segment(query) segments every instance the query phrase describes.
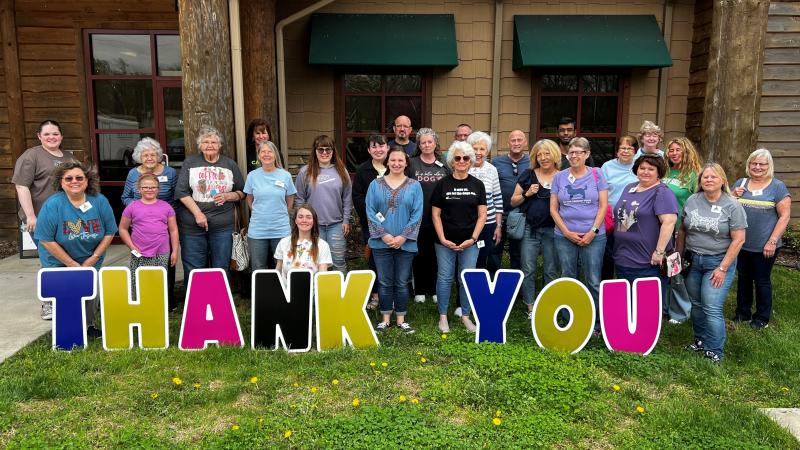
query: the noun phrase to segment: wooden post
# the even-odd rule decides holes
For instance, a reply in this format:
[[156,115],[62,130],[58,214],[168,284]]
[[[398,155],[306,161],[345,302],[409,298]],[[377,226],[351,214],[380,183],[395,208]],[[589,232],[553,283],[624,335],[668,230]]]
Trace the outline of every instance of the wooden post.
[[230,39],[227,0],[179,0],[179,21],[183,76],[182,77],[182,94],[186,155],[197,153],[196,139],[200,126],[209,125],[214,126],[222,133],[225,140],[224,152],[229,156],[235,159],[235,145],[230,48]]
[[23,104],[19,64],[18,45],[16,34],[16,26],[14,0],[0,0],[0,28],[2,33],[3,55],[3,67],[5,78],[10,140],[10,149],[12,164],[23,153],[27,146],[26,141]]
[[758,126],[761,92],[762,68],[769,4],[769,0],[726,0],[713,2],[713,15],[708,58],[707,80],[705,91],[703,124],[701,134],[701,148],[708,161],[716,161],[723,166],[729,179],[733,180],[744,174],[744,163],[748,155],[756,148],[758,137]]
[[241,0],[240,5],[242,56],[245,117],[247,123],[256,118],[263,118],[271,127],[273,134],[269,139],[279,145],[277,92],[275,35],[276,13],[276,0]]

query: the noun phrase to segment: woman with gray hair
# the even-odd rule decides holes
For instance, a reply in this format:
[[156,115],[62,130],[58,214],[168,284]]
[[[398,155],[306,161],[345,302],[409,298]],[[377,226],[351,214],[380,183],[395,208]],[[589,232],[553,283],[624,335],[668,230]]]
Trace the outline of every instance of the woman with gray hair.
[[[745,235],[745,241],[737,259],[738,284],[737,289],[737,305],[734,321],[750,321],[751,328],[760,329],[767,327],[771,316],[772,296],[771,271],[782,243],[781,238],[787,227],[791,214],[791,195],[784,183],[774,177],[774,163],[770,152],[766,149],[758,149],[750,154],[746,163],[746,173],[749,178],[738,179],[732,193],[744,208],[749,226]],[[754,286],[755,288],[755,315],[752,312]]]
[[181,255],[184,268],[184,276],[188,281],[191,270],[202,268],[217,268],[228,269],[230,263],[232,248],[232,233],[234,225],[234,209],[245,196],[243,192],[244,180],[236,162],[222,153],[223,139],[219,132],[214,127],[204,126],[199,131],[196,143],[200,153],[189,156],[185,159],[179,176],[174,199],[179,200],[177,212],[180,235]]
[[[447,161],[453,172],[439,181],[434,189],[431,199],[433,225],[438,238],[435,248],[438,266],[438,276],[436,288],[440,318],[438,326],[443,333],[450,332],[447,316],[450,293],[453,282],[454,274],[476,267],[479,237],[486,221],[487,210],[486,201],[486,190],[483,182],[468,173],[476,154],[471,145],[466,142],[456,141],[449,147]],[[470,306],[462,283],[458,290],[463,323],[468,332],[475,332],[476,327],[470,319]]]
[[478,241],[483,243],[480,248],[476,268],[486,268],[487,259],[496,244],[500,242],[501,236],[503,212],[503,201],[497,169],[487,161],[492,145],[492,137],[483,131],[476,131],[467,136],[467,141],[473,148],[475,155],[475,161],[469,170],[469,174],[476,177],[484,183],[486,191],[487,217],[486,222]]

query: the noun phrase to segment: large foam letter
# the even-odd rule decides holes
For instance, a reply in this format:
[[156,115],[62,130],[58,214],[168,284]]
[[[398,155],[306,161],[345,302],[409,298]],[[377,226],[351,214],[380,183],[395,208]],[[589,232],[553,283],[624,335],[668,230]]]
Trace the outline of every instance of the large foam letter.
[[206,348],[208,344],[215,343],[219,345],[244,346],[244,340],[233,300],[227,280],[226,272],[222,269],[196,269],[191,271],[188,284],[179,340],[179,349],[184,350],[200,350]]
[[601,283],[600,300],[600,316],[604,339],[607,347],[613,351],[649,354],[656,345],[660,333],[661,321],[661,285],[659,277],[635,279],[632,302],[629,282],[625,280],[606,280]]
[[134,347],[134,328],[139,328],[139,348],[152,349],[165,348],[169,347],[166,272],[163,267],[145,267],[136,268],[136,298],[130,299],[130,273],[128,268],[108,267],[100,269],[100,296],[103,330],[103,345],[106,350],[129,349]]
[[370,270],[350,271],[343,285],[341,272],[320,272],[315,275],[317,351],[343,347],[349,343],[357,348],[375,347],[379,344],[377,337],[368,317],[365,309],[376,275]]
[[[577,280],[570,278],[560,278],[551,282],[539,293],[533,307],[533,334],[539,346],[547,349],[575,353],[579,352],[586,344],[591,336],[595,320],[595,307],[591,296],[587,288]],[[570,320],[563,328],[557,324],[557,312],[565,307],[569,312]]]
[[312,300],[311,282],[313,274],[308,270],[291,270],[288,276],[288,289],[284,285],[279,273],[275,270],[258,270],[252,273],[252,310],[251,347],[281,347],[290,352],[308,352],[311,348]]
[[97,271],[92,267],[81,267],[79,268],[44,268],[39,270],[37,278],[37,293],[40,300],[45,301],[52,301],[53,310],[52,329],[52,345],[54,349],[70,350],[74,347],[87,347],[86,324],[86,318],[83,304],[96,296],[96,281]]
[[523,273],[518,270],[501,269],[496,272],[495,279],[491,282],[489,272],[484,269],[468,269],[461,272],[462,283],[465,287],[467,297],[476,320],[477,328],[475,339],[476,343],[487,341],[501,343],[506,343],[506,323],[522,282]]

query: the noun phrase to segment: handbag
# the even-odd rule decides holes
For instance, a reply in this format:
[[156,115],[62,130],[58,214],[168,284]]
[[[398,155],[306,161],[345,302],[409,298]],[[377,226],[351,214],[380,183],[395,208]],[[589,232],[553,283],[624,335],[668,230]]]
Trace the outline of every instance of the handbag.
[[234,210],[235,219],[234,230],[232,234],[232,249],[230,265],[230,269],[236,271],[245,271],[249,266],[249,252],[247,240],[247,229],[240,227],[239,210],[238,205]]
[[519,208],[515,208],[510,211],[506,220],[506,228],[509,239],[520,240],[523,238],[526,219],[526,214],[520,211]]
[[681,274],[684,269],[684,264],[680,253],[674,250],[672,250],[666,254],[662,260],[660,268],[661,270],[661,275],[671,278]]

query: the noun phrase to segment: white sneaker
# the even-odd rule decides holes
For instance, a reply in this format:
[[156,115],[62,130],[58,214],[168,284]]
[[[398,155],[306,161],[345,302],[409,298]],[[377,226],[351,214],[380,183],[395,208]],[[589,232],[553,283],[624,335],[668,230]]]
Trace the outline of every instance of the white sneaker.
[[52,320],[53,312],[52,304],[49,300],[48,302],[42,302],[41,309],[41,319],[44,320]]
[[414,300],[417,303],[424,303],[426,299],[425,296],[425,295],[415,295]]
[[454,315],[457,317],[461,317],[462,315],[462,311],[461,307],[457,307],[455,310]]
[[529,320],[529,321],[533,319],[532,311],[528,311],[526,314],[527,320]]
[[462,321],[465,327],[469,333],[472,333],[476,332],[476,326],[467,315],[466,317],[462,317]]
[[438,326],[439,330],[443,333],[449,333],[449,331],[450,331],[448,322],[446,318],[441,318],[439,321]]
[[437,304],[438,302],[437,294],[436,296],[435,293],[432,297],[432,300],[434,304]]

